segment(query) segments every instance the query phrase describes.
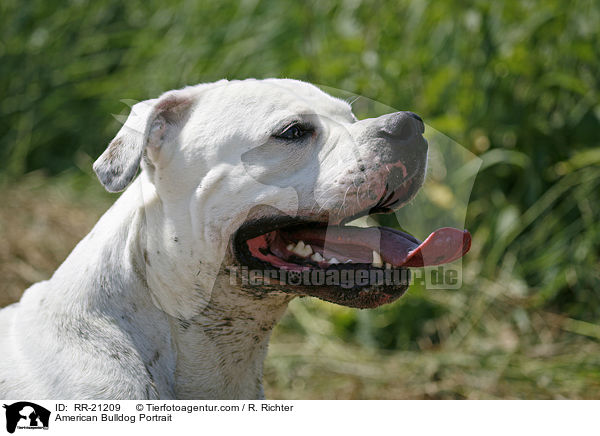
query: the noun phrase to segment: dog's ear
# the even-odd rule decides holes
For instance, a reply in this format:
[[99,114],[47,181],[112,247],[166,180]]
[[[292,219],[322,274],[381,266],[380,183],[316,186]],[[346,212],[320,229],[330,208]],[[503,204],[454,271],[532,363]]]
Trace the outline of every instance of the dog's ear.
[[159,150],[168,135],[169,130],[175,128],[179,129],[186,119],[186,115],[194,100],[192,92],[181,90],[164,93],[160,98],[141,102],[134,105],[125,123],[104,152],[93,164],[94,171],[105,188],[110,192],[122,192],[134,178],[140,165],[141,160],[146,148],[150,149]]

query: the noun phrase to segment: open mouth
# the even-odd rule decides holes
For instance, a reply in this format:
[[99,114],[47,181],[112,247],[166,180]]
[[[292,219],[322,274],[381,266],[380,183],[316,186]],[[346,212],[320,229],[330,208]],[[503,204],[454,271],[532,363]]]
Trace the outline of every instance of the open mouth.
[[468,231],[445,227],[434,231],[422,242],[407,233],[387,227],[359,227],[343,225],[332,225],[303,218],[278,217],[260,219],[246,224],[239,229],[234,240],[235,253],[241,264],[260,271],[275,270],[304,276],[320,272],[331,276],[333,281],[325,284],[281,283],[284,290],[301,295],[310,295],[335,303],[358,308],[376,307],[393,301],[402,295],[408,287],[408,275],[404,274],[405,281],[399,283],[353,283],[348,287],[339,281],[339,274],[363,272],[368,276],[373,272],[390,275],[402,272],[408,273],[407,268],[446,264],[460,258],[470,249],[471,237]]
[[374,268],[387,269],[407,267],[419,267],[445,264],[460,258],[470,249],[471,239],[469,232],[447,227],[436,230],[422,242],[407,233],[387,227],[374,227],[366,228],[351,226],[329,226],[325,224],[308,222],[284,225],[253,237],[246,239],[243,243],[251,257],[259,261],[263,266],[266,264],[283,270],[300,272],[313,269],[326,269],[334,265],[340,265],[345,268]]

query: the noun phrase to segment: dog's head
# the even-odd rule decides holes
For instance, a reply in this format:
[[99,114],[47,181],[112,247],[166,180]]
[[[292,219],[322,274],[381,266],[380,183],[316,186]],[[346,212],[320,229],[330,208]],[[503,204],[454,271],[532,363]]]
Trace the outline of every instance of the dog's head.
[[[149,256],[161,251],[157,264],[171,263],[161,274],[190,275],[196,289],[201,289],[223,266],[248,267],[260,276],[271,275],[267,284],[261,279],[259,292],[281,291],[312,296],[354,307],[374,307],[397,299],[407,287],[407,267],[451,262],[467,251],[471,239],[461,231],[446,228],[434,233],[423,243],[403,232],[387,228],[364,228],[345,226],[349,221],[368,214],[392,212],[412,199],[423,183],[427,165],[427,145],[422,118],[410,112],[399,112],[372,119],[356,120],[349,104],[323,92],[313,85],[293,80],[266,80],[224,81],[168,92],[159,98],[137,104],[120,132],[93,167],[107,190],[121,191],[131,182],[141,161],[143,170],[142,183],[153,198],[148,231]],[[371,272],[380,272],[403,280],[392,283]],[[245,281],[231,286],[248,290],[254,285]]]

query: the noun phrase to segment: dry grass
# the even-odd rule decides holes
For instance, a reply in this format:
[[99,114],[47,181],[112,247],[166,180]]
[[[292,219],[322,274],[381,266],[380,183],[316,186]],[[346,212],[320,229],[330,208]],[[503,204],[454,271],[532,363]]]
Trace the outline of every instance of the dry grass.
[[110,199],[96,192],[84,191],[79,193],[73,189],[70,178],[56,179],[51,182],[41,174],[35,172],[17,182],[2,186],[0,217],[0,275],[3,279],[0,285],[0,306],[4,306],[18,300],[25,289],[35,282],[48,279],[77,243],[91,228],[110,203]]
[[342,342],[334,338],[320,339],[313,336],[276,335],[271,344],[265,372],[266,393],[269,398],[296,399],[566,399],[598,399],[600,391],[600,345],[583,337],[574,338],[560,334],[547,343],[534,346],[518,345],[514,342],[497,348],[492,345],[494,338],[479,338],[480,343],[455,347],[441,347],[429,350],[384,352]]

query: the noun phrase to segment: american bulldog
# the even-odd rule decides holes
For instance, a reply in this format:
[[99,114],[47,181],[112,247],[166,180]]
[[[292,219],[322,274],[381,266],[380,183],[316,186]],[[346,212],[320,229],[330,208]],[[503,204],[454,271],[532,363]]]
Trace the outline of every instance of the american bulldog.
[[93,167],[106,190],[123,193],[49,280],[32,285],[18,302],[0,311],[0,397],[7,399],[263,399],[262,370],[271,331],[294,296],[311,296],[355,308],[370,308],[394,301],[407,290],[408,281],[381,281],[381,272],[395,277],[409,268],[450,262],[464,255],[470,246],[469,232],[448,228],[436,230],[423,242],[393,228],[348,226],[348,222],[369,214],[390,213],[414,198],[425,179],[428,147],[421,118],[412,112],[396,112],[376,118],[357,120],[348,103],[327,94],[310,84],[294,80],[246,80],[202,84],[172,91],[134,105],[126,122]]

